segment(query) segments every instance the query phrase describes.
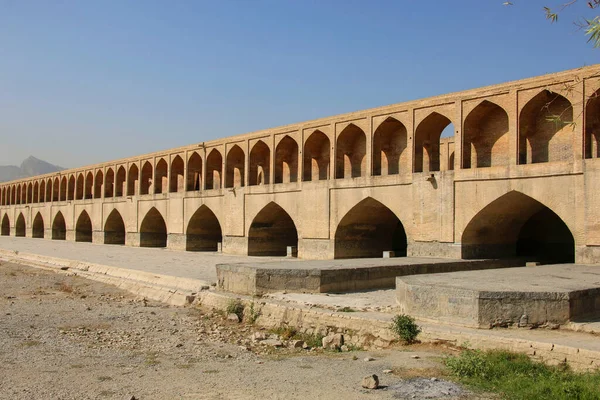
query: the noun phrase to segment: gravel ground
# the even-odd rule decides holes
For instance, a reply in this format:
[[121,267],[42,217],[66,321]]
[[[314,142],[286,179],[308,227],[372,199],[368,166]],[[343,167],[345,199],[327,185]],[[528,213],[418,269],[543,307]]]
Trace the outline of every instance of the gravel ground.
[[[337,399],[450,398],[476,398],[457,386],[438,378],[444,374],[439,360],[445,349],[435,346],[414,346],[375,352],[354,351],[339,353],[302,349],[276,348],[252,339],[255,332],[269,336],[269,332],[251,325],[227,320],[221,313],[207,309],[173,307],[141,299],[110,286],[81,278],[9,263],[1,263],[0,271],[0,399],[185,399]],[[362,377],[376,373],[383,388],[376,390],[362,389]],[[431,383],[414,385],[414,378],[427,378]],[[428,390],[421,394],[419,386]]]

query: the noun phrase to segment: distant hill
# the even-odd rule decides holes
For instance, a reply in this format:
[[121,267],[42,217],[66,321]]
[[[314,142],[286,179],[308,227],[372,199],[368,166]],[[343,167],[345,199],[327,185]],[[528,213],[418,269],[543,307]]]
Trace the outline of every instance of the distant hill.
[[21,163],[20,167],[10,165],[8,166],[0,166],[0,182],[4,182],[38,175],[60,171],[65,169],[59,166],[53,165],[45,161],[36,158],[32,156],[30,156]]

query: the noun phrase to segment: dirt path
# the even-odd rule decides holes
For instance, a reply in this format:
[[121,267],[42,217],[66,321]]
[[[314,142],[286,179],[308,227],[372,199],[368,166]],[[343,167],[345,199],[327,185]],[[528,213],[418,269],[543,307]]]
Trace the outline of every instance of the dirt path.
[[[278,349],[250,339],[257,327],[225,320],[220,313],[198,309],[172,307],[136,299],[131,295],[113,287],[79,278],[4,262],[0,268],[0,399],[132,399],[176,399],[383,399],[402,398],[401,393],[390,388],[401,381],[401,377],[424,376],[428,378],[441,376],[439,360],[443,350],[424,346],[377,352],[356,351],[339,353],[300,349]],[[376,373],[385,389],[373,390],[361,389],[362,377]],[[395,373],[382,373],[389,368]],[[373,357],[373,361],[363,361],[367,357]]]

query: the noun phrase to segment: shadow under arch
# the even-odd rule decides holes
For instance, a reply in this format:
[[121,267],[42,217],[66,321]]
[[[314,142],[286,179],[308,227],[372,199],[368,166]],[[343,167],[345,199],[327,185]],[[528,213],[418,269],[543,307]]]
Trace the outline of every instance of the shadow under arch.
[[394,251],[397,256],[407,256],[407,236],[403,225],[398,217],[386,206],[371,197],[367,197],[350,209],[339,223],[335,235],[335,241],[334,258],[381,258],[384,251]]
[[18,237],[25,237],[26,235],[26,226],[25,219],[22,213],[20,213],[16,221],[15,226],[15,236]]
[[75,242],[85,242],[92,243],[92,223],[88,213],[84,209],[78,218],[76,223],[75,236]]
[[1,236],[9,236],[10,234],[10,221],[7,214],[5,214],[2,220],[2,222],[0,232]]
[[140,232],[140,247],[166,247],[167,243],[167,227],[164,219],[158,210],[153,207],[148,212],[141,223]]
[[65,220],[63,214],[59,211],[54,218],[52,226],[52,240],[66,240],[66,225]]
[[573,235],[563,220],[549,208],[540,202],[520,192],[512,191],[495,200],[486,206],[473,217],[464,230],[462,237],[462,258],[466,259],[483,258],[506,258],[518,256],[544,263],[573,263],[575,258],[575,244]]
[[222,242],[222,231],[221,226],[216,216],[208,206],[202,204],[192,216],[188,224],[186,232],[186,251],[218,251],[218,243]]
[[44,238],[44,223],[42,215],[38,212],[35,217],[33,221],[32,228],[32,237],[35,238]]
[[125,231],[125,225],[123,219],[121,215],[117,209],[113,209],[109,215],[106,221],[104,228],[104,244],[117,245],[125,245],[126,234]]
[[249,230],[248,239],[248,255],[253,256],[285,256],[287,253],[287,246],[297,246],[298,242],[298,235],[296,227],[293,220],[284,209],[274,202],[270,202],[259,212],[253,220]]

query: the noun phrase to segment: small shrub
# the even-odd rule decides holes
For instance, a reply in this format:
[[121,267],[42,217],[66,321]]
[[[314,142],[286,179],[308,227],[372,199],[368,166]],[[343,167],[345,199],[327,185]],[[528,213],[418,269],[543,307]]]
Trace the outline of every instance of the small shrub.
[[240,300],[238,299],[231,299],[228,303],[226,310],[227,315],[228,314],[236,314],[239,318],[241,320],[243,319],[244,313],[244,306]]
[[65,282],[62,282],[60,285],[59,290],[66,293],[73,293],[74,290],[72,286]]
[[343,307],[336,310],[336,312],[354,312],[357,311],[352,308],[350,307],[345,306],[347,307]]
[[418,335],[421,331],[420,327],[416,324],[414,318],[407,315],[402,314],[400,315],[396,315],[393,320],[390,329],[404,341],[405,343],[410,344],[415,342]]
[[260,310],[257,309],[254,301],[252,301],[249,306],[246,314],[247,320],[249,323],[254,324],[260,315]]

